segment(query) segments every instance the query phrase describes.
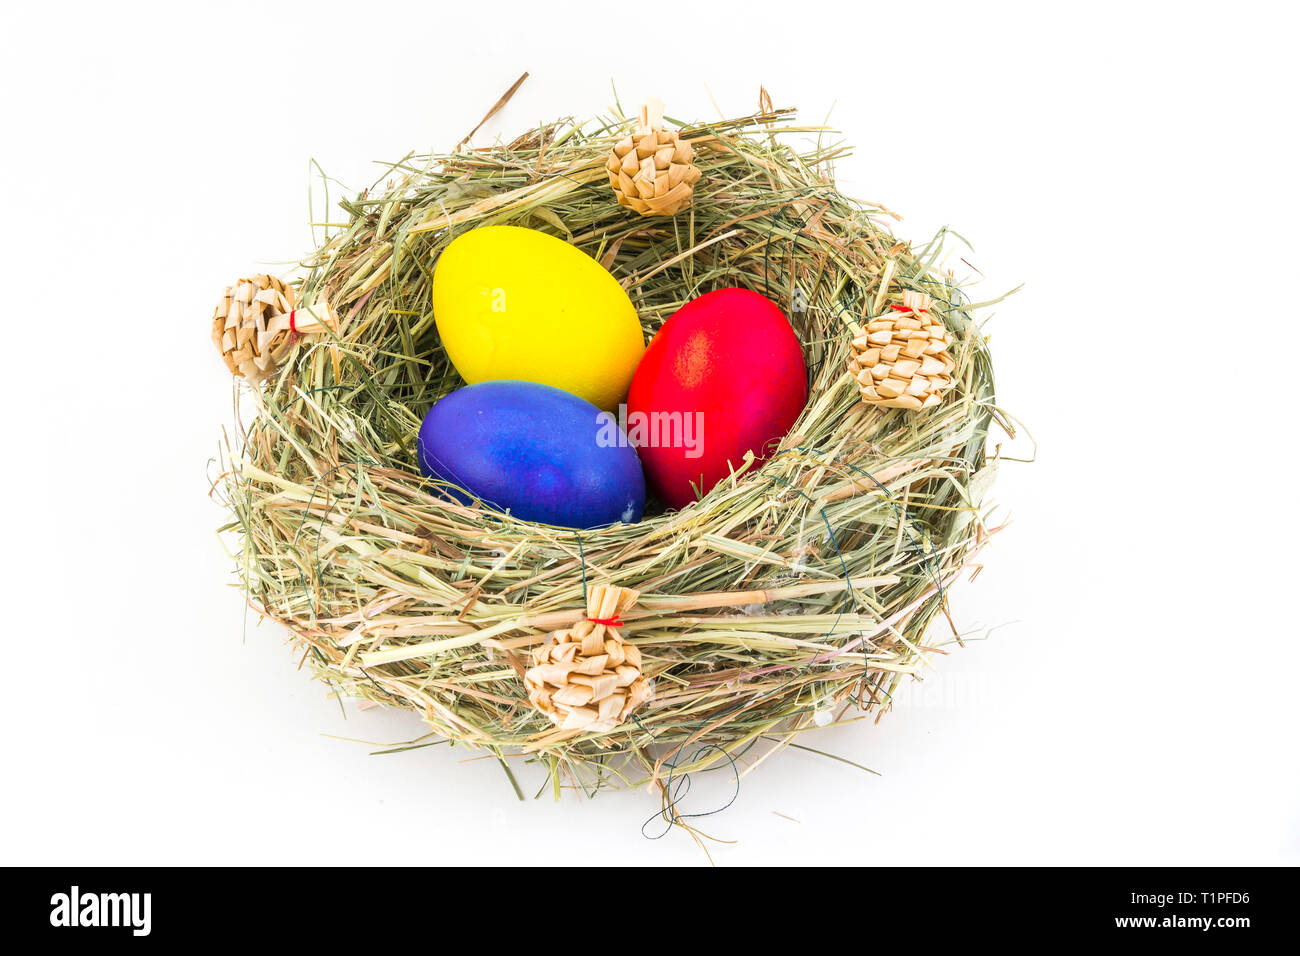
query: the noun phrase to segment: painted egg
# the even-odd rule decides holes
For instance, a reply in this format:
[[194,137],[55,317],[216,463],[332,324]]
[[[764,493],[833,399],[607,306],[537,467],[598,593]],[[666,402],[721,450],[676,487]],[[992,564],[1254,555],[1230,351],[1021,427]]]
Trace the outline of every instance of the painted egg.
[[604,409],[612,409],[623,400],[645,345],[637,314],[625,291],[608,271],[577,247],[540,231],[514,226],[487,226],[468,231],[450,242],[438,258],[432,282],[432,303],[436,325],[449,359],[468,383],[507,379],[539,382],[569,391]]
[[750,449],[760,460],[796,421],[807,399],[807,378],[800,344],[780,308],[761,295],[745,289],[729,288],[710,292],[687,303],[668,319],[652,340],[634,375],[627,400],[627,438],[637,447],[651,488],[669,507],[682,508],[729,475],[729,465],[739,467]]
[[428,477],[444,480],[470,494],[447,488],[448,495],[466,504],[474,497],[524,520],[575,528],[589,528],[617,522],[639,522],[644,508],[645,484],[639,459],[611,415],[569,392],[533,382],[493,381],[459,388],[438,400],[425,417],[418,434],[417,450],[420,469]]

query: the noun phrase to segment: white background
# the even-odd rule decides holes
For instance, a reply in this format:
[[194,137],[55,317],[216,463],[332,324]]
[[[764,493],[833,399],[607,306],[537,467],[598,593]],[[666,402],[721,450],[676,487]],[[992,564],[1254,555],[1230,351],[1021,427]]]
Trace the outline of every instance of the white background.
[[[643,792],[519,804],[496,764],[445,746],[385,757],[339,736],[389,744],[421,733],[413,716],[341,708],[297,668],[278,627],[249,623],[215,530],[224,513],[208,499],[205,467],[232,412],[229,377],[208,339],[212,303],[227,281],[307,251],[309,157],[355,190],[378,175],[374,162],[456,143],[523,69],[533,76],[476,144],[564,114],[592,115],[611,106],[611,79],[628,107],[655,93],[684,119],[752,111],[761,83],[810,123],[829,117],[858,149],[838,170],[843,190],[903,212],[899,235],[921,240],[946,223],[971,239],[987,297],[1027,283],[990,321],[1003,399],[1039,440],[1038,464],[1004,467],[995,495],[1016,521],[987,553],[984,574],[952,592],[958,625],[989,637],[946,659],[881,722],[822,731],[807,742],[870,766],[882,776],[791,750],[746,778],[737,804],[703,823],[718,863],[1300,863],[1297,580],[1295,8],[1284,4],[916,4],[659,4],[644,18],[593,4],[367,4],[5,5],[2,25],[4,361],[4,677],[0,710],[0,863],[704,863],[704,855],[679,832],[653,842],[640,834],[658,801]],[[729,784],[701,778],[684,810],[716,807]]]

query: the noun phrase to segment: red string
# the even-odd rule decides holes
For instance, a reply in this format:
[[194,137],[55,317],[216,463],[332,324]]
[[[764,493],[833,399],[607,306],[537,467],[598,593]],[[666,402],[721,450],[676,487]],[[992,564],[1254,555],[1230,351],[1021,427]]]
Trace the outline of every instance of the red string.
[[299,334],[297,329],[295,320],[296,316],[296,308],[289,313],[289,326],[291,335],[295,336]]
[[612,618],[588,618],[587,620],[595,624],[603,625],[609,627],[621,627],[624,623],[617,617]]
[[899,304],[891,304],[891,308],[896,311],[903,312],[917,312],[922,313],[929,312],[927,308],[914,309],[908,306]]

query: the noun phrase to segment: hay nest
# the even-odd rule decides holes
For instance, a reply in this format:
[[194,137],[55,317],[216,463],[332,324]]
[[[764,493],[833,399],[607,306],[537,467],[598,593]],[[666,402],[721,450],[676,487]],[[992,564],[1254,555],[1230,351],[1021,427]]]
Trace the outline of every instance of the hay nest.
[[[339,316],[338,334],[299,338],[265,386],[249,391],[255,412],[229,445],[216,492],[231,510],[239,573],[251,606],[289,629],[313,671],[339,695],[414,710],[431,728],[423,743],[447,740],[491,751],[508,769],[519,759],[541,763],[556,791],[642,783],[758,757],[811,727],[888,707],[894,689],[948,638],[924,635],[989,534],[982,500],[996,462],[986,460],[986,438],[998,412],[988,347],[959,288],[936,267],[943,236],[918,252],[889,234],[887,209],[846,199],[835,187],[830,164],[848,148],[824,143],[826,130],[795,125],[793,111],[768,109],[748,117],[681,127],[703,173],[691,206],[672,218],[643,218],[617,204],[607,182],[606,158],[634,121],[558,121],[494,148],[404,158],[385,173],[387,182],[339,204],[348,216],[303,265],[297,296],[327,299]],[[733,477],[681,512],[654,512],[640,523],[579,532],[524,522],[491,509],[447,501],[416,467],[417,426],[436,399],[463,384],[438,343],[428,286],[440,249],[464,230],[501,222],[537,228],[566,239],[604,264],[628,289],[649,338],[683,302],[718,287],[746,286],[775,300],[789,316],[805,352],[811,395],[801,418],[764,463],[739,462]],[[654,698],[619,726],[597,732],[563,731],[530,704],[523,674],[535,645],[583,618],[588,587],[613,584],[640,592],[620,634],[638,649]],[[951,335],[955,383],[936,408],[915,412],[864,405],[847,366],[851,340],[868,321],[901,301],[904,291],[925,292]]]

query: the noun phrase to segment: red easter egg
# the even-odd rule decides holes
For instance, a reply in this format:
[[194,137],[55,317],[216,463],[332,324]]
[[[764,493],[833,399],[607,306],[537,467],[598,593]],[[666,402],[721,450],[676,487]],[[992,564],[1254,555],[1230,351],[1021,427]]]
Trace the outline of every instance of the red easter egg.
[[668,319],[650,342],[633,376],[627,402],[627,437],[637,447],[649,484],[661,500],[674,509],[686,506],[730,474],[728,465],[739,467],[750,449],[761,459],[789,431],[807,400],[807,379],[802,351],[791,326],[777,305],[755,292],[737,287],[713,291],[688,302]]

